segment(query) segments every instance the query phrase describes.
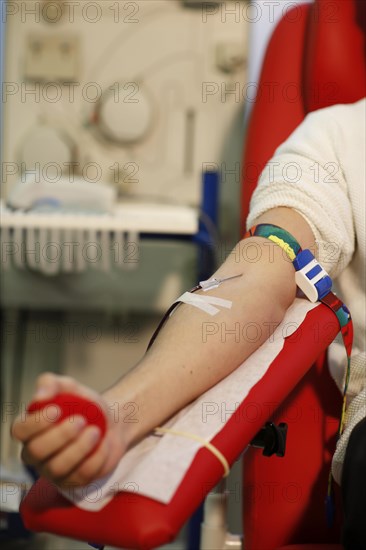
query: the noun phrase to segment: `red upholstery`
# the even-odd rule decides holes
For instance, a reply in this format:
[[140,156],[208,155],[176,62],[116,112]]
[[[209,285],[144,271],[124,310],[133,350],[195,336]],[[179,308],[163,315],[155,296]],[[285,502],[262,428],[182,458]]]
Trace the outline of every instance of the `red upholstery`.
[[[249,125],[247,129],[243,163],[242,211],[242,225],[244,226],[249,210],[249,204],[250,198],[257,184],[259,175],[279,144],[286,139],[295,128],[300,124],[304,117],[304,111],[301,82],[302,76],[302,54],[304,47],[306,29],[310,5],[302,5],[298,7],[300,15],[295,23],[289,18],[282,19],[274,32],[264,59],[257,98],[254,104]],[[286,52],[286,62],[283,63],[284,52]],[[281,63],[281,71],[278,70]]]
[[250,122],[248,127],[243,161],[242,202],[242,225],[244,226],[249,210],[250,198],[256,186],[259,175],[279,144],[286,139],[301,122],[308,112],[337,103],[347,103],[356,101],[366,95],[365,37],[366,21],[366,2],[362,0],[315,0],[314,5],[304,4],[292,9],[278,24],[271,38],[263,64],[258,95],[252,110]]
[[365,50],[366,42],[365,38],[366,24],[366,2],[362,0],[322,0],[316,2],[310,15],[307,35],[306,54],[304,61],[304,87],[305,113],[339,103],[352,103],[364,97],[366,90]]
[[[269,43],[261,74],[259,91],[269,82],[278,84],[272,96],[260,94],[251,114],[244,155],[242,200],[243,226],[249,209],[249,202],[259,174],[278,146],[297,127],[308,112],[333,104],[353,102],[365,96],[366,73],[364,53],[365,37],[361,28],[366,26],[364,17],[366,4],[363,0],[316,0],[315,4],[297,7],[279,22]],[[339,543],[341,520],[341,506],[337,495],[337,517],[332,529],[326,527],[324,502],[331,457],[335,447],[337,424],[340,412],[340,396],[321,357],[314,368],[309,371],[300,384],[286,399],[273,417],[276,422],[287,421],[289,425],[287,450],[284,458],[265,458],[258,449],[250,448],[244,458],[244,533],[246,550],[340,549],[332,543]],[[264,399],[258,394],[258,400]]]
[[[317,542],[322,543],[339,541],[341,508],[338,497],[336,507],[337,517],[332,529],[328,529],[325,520],[325,509],[324,504],[327,488],[327,481],[341,406],[340,395],[324,364],[324,356],[321,356],[316,365],[307,374],[302,381],[286,399],[273,417],[276,423],[287,422],[288,430],[286,454],[284,458],[268,458],[263,456],[259,450],[250,448],[244,456],[244,529],[246,550],[274,550],[282,545],[298,542],[306,543]],[[326,388],[326,392],[322,393],[320,388]]]

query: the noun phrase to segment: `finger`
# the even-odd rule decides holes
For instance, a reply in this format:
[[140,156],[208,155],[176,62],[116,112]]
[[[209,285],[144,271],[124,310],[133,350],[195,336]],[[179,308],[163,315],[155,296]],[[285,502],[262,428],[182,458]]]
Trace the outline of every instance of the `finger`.
[[95,426],[88,426],[82,431],[80,435],[63,450],[45,463],[41,471],[47,477],[54,479],[61,479],[71,474],[74,469],[83,461],[96,445],[100,439],[101,435],[101,430]]
[[84,486],[103,475],[105,466],[108,460],[110,445],[106,439],[103,440],[98,448],[90,457],[85,460],[69,475],[60,482],[60,486],[66,488],[70,486]]
[[81,416],[75,416],[66,419],[58,425],[36,437],[30,440],[26,447],[26,452],[24,453],[24,457],[29,460],[30,459],[34,462],[39,463],[44,461],[59,451],[64,447],[72,442],[80,433],[86,424],[85,418]]
[[18,417],[14,422],[11,428],[11,433],[12,437],[19,440],[24,443],[28,441],[35,436],[50,428],[60,418],[61,412],[60,408],[55,405],[51,404],[46,406],[41,410],[37,411],[34,413]]

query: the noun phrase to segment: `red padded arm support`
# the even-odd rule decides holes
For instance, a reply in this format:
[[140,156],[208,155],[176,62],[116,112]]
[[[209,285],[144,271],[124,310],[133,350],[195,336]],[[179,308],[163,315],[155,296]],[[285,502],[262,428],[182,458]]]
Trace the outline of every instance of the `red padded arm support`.
[[[167,543],[175,538],[180,528],[195,510],[207,494],[218,482],[222,476],[222,465],[207,449],[202,448],[196,456],[170,503],[166,505],[143,496],[124,492],[119,493],[108,505],[98,512],[88,512],[77,508],[58,494],[56,488],[42,478],[33,487],[21,504],[21,513],[26,526],[33,531],[46,531],[73,538],[121,547],[148,549]],[[271,415],[272,411],[261,405],[267,402],[279,404],[298,383],[318,357],[335,337],[339,328],[333,313],[326,306],[320,305],[308,313],[304,321],[294,334],[285,340],[284,348],[273,362],[264,376],[252,389],[240,406],[211,442],[225,455],[229,463],[233,463]],[[257,413],[252,417],[250,413],[255,406]],[[148,520],[141,521],[142,516]]]

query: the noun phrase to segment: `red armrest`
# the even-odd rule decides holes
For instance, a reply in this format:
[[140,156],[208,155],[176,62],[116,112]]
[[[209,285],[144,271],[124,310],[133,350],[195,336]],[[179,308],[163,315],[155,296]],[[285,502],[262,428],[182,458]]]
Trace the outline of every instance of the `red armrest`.
[[[56,488],[44,480],[40,480],[35,484],[22,503],[21,512],[25,524],[30,530],[52,532],[63,536],[110,545],[144,549],[153,548],[173,540],[182,526],[199,505],[206,495],[218,482],[222,476],[222,465],[206,448],[202,448],[196,456],[170,503],[166,505],[143,496],[124,492],[119,493],[105,508],[98,512],[88,512],[77,508],[58,494]],[[338,325],[333,313],[325,306],[321,305],[308,313],[304,321],[293,335],[285,340],[284,347],[261,380],[255,385],[237,410],[211,442],[225,455],[230,465],[234,462],[267,420],[272,416],[272,410],[263,404],[268,402],[280,404],[306,373],[319,355],[323,352],[338,332]],[[252,416],[253,406],[256,414]]]

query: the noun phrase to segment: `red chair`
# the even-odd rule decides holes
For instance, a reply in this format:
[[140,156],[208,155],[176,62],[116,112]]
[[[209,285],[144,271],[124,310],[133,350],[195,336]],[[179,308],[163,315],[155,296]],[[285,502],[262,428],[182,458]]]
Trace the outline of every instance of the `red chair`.
[[[365,96],[366,89],[365,50],[365,18],[366,2],[362,0],[318,0],[313,4],[304,4],[293,9],[278,23],[268,46],[261,73],[259,91],[265,83],[276,83],[273,96],[259,94],[251,115],[244,154],[242,203],[243,225],[248,213],[250,197],[256,185],[259,175],[279,144],[287,138],[309,112],[334,104],[355,102]],[[324,353],[282,404],[272,420],[276,423],[284,421],[289,425],[285,458],[266,458],[256,449],[250,448],[244,458],[244,505],[243,518],[245,550],[333,550],[340,549],[341,510],[340,495],[336,493],[336,517],[332,528],[327,527],[324,504],[331,458],[334,451],[340,410],[340,394],[329,374]],[[263,402],[263,387],[257,394],[258,402]]]

